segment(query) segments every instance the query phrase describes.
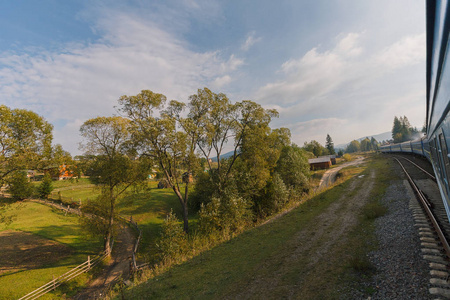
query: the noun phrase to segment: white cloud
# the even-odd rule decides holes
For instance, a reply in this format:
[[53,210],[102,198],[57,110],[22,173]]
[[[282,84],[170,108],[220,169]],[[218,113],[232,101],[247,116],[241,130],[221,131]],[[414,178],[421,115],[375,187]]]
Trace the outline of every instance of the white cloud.
[[[305,139],[304,141],[316,140],[322,143],[325,138],[327,133],[334,133],[340,129],[344,125],[348,124],[348,120],[344,119],[334,118],[328,118],[326,119],[315,119],[307,121],[301,122],[297,122],[292,124],[288,124],[288,126],[294,133],[293,140],[302,141],[300,140]],[[309,140],[306,140],[305,137],[309,137]]]
[[258,42],[259,42],[263,39],[260,37],[255,37],[255,33],[256,34],[253,30],[252,32],[250,32],[245,42],[242,44],[241,49],[244,51],[248,51],[252,46]]
[[298,59],[292,58],[283,63],[278,72],[279,79],[262,86],[255,94],[255,99],[270,108],[276,103],[281,118],[274,122],[277,126],[286,126],[290,128],[295,143],[323,137],[329,132],[337,143],[346,142],[345,137],[352,136],[357,139],[363,130],[367,134],[376,134],[390,129],[394,115],[407,114],[420,119],[420,114],[424,115],[423,111],[418,113],[421,101],[425,104],[424,77],[412,76],[412,74],[424,74],[425,57],[424,52],[425,41],[423,34],[405,37],[398,41],[377,51],[366,51],[362,43],[362,34],[349,33],[338,40],[335,47],[329,50],[322,51],[314,47]]
[[425,41],[425,34],[419,34],[421,35],[409,36],[405,37],[399,41],[387,47],[379,54],[377,58],[377,62],[390,69],[394,69],[418,63],[424,60],[426,56]]
[[221,69],[223,73],[234,71],[242,65],[244,64],[244,61],[241,59],[235,57],[234,54],[232,54],[229,59],[228,61],[224,62],[221,63]]
[[229,75],[224,75],[226,76],[218,77],[212,82],[211,87],[213,89],[219,89],[228,84],[231,83],[232,79]]
[[121,95],[139,93],[143,88],[166,94],[169,99],[185,100],[200,87],[205,86],[214,78],[217,85],[225,85],[231,81],[231,77],[223,73],[235,70],[244,62],[232,55],[228,61],[223,61],[217,52],[193,52],[183,41],[160,29],[150,21],[141,19],[135,16],[115,11],[109,11],[101,16],[96,26],[98,31],[104,34],[100,42],[83,45],[70,45],[58,52],[44,52],[28,54],[0,53],[0,98],[12,107],[24,107],[42,114],[52,123],[63,121],[69,124],[64,127],[55,125],[55,143],[60,143],[71,152],[76,152],[79,139],[77,126],[84,120],[100,115],[110,115],[115,113],[114,106]]
[[362,47],[359,46],[358,41],[360,35],[355,33],[350,33],[341,39],[336,47],[335,51],[339,53],[344,56],[357,56],[361,54],[362,52]]

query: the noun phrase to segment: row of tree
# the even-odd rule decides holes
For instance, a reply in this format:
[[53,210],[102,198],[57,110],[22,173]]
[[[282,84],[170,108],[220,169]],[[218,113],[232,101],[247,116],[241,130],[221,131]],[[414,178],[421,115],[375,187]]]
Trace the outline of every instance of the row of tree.
[[[118,197],[131,185],[142,181],[151,169],[156,167],[179,200],[183,214],[184,231],[189,232],[188,210],[200,209],[200,227],[204,230],[238,230],[249,220],[270,214],[281,208],[290,197],[309,191],[309,166],[305,151],[291,144],[289,130],[285,128],[271,129],[268,123],[279,114],[274,110],[267,110],[250,100],[233,103],[222,93],[217,94],[204,87],[191,96],[187,104],[173,100],[168,102],[164,95],[145,90],[134,96],[122,96],[119,100],[121,117],[100,117],[86,121],[80,128],[84,141],[83,148],[88,156],[94,158],[95,162],[92,166],[91,177],[103,186],[101,201],[87,207],[90,213],[100,214],[107,223],[95,226],[105,232],[105,249],[109,249],[114,227],[115,208]],[[233,155],[225,159],[221,158],[225,148],[231,146]],[[213,163],[210,157],[217,157],[217,162]],[[206,170],[201,166],[206,164]]]
[[345,152],[346,153],[364,152],[371,151],[375,151],[379,149],[379,144],[377,140],[371,136],[370,140],[367,136],[366,138],[361,140],[362,141],[354,140],[346,147]]
[[309,158],[319,157],[320,156],[338,154],[336,155],[341,156],[345,153],[365,152],[370,151],[375,151],[379,149],[379,143],[375,138],[371,137],[370,139],[367,137],[361,141],[355,140],[349,143],[345,149],[339,149],[338,153],[336,153],[332,139],[329,134],[327,134],[325,147],[321,145],[318,141],[314,140],[310,142],[305,142],[303,148],[308,154]]
[[392,130],[392,136],[394,143],[400,143],[406,141],[412,140],[414,138],[419,136],[419,132],[417,128],[411,126],[410,122],[406,116],[400,117],[395,116],[394,118]]

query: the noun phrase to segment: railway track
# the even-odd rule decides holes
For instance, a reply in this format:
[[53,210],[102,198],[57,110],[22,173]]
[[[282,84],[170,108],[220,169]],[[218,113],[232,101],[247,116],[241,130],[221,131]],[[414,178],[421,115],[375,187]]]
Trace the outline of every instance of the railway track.
[[428,170],[431,166],[426,166],[425,162],[416,163],[402,155],[395,155],[393,158],[398,162],[402,169],[416,196],[418,201],[411,201],[410,205],[415,221],[415,225],[418,229],[421,242],[421,251],[425,260],[429,263],[431,279],[430,280],[430,293],[434,296],[450,299],[450,247],[449,242],[450,227],[443,203],[441,199],[434,175]]

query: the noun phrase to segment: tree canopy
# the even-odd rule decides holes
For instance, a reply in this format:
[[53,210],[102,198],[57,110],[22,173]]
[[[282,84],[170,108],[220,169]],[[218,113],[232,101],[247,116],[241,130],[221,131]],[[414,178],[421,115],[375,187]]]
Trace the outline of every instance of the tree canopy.
[[407,117],[406,116],[400,117],[395,116],[394,118],[392,130],[392,137],[394,141],[394,143],[399,143],[413,139],[419,133],[417,129],[412,127]]
[[[172,100],[168,104],[165,96],[145,89],[135,96],[123,96],[119,99],[122,109],[131,120],[131,129],[134,143],[139,155],[151,157],[157,164],[179,200],[183,210],[184,230],[188,232],[188,201],[190,181],[183,181],[183,173],[194,175],[202,171],[200,167],[200,156],[204,157],[208,167],[210,179],[219,195],[224,191],[239,157],[245,156],[249,159],[254,159],[252,166],[261,167],[265,162],[266,155],[273,156],[267,151],[263,154],[258,153],[260,147],[267,145],[264,140],[272,134],[268,125],[277,112],[273,110],[266,110],[253,101],[246,100],[232,104],[225,94],[221,93],[217,94],[208,89],[198,89],[196,94],[190,96],[188,104]],[[233,156],[225,160],[220,158],[226,145],[232,145]],[[286,131],[280,131],[273,143],[279,143],[286,139]],[[213,167],[210,158],[214,155],[217,159],[217,164]],[[259,176],[267,173],[257,172],[253,167],[254,174]],[[183,117],[182,112],[187,109],[187,117]],[[277,157],[272,159],[276,161]]]
[[318,141],[314,140],[312,140],[312,141],[308,143],[306,141],[304,144],[303,149],[314,154],[317,157],[324,155],[328,155],[329,154],[328,149],[322,146]]
[[334,144],[332,139],[330,135],[328,134],[327,133],[326,139],[326,143],[325,147],[327,148],[329,154],[333,155],[334,154],[335,154]]
[[99,233],[104,235],[105,242],[104,247],[106,251],[110,252],[111,248],[111,240],[114,235],[114,219],[116,215],[116,204],[118,199],[130,185],[146,178],[146,164],[141,160],[135,160],[133,152],[129,146],[131,136],[129,130],[130,120],[120,117],[98,117],[93,119],[88,120],[81,126],[80,131],[86,142],[81,146],[88,154],[95,155],[92,165],[93,171],[91,175],[91,180],[102,187],[101,195],[97,202],[89,203],[84,209],[86,213],[97,215],[97,218],[86,218],[87,223],[90,223],[90,227],[99,229]]
[[52,134],[53,126],[47,122],[44,118],[31,111],[23,109],[11,109],[4,105],[0,105],[0,181],[4,181],[8,175],[16,171],[36,167],[43,158],[50,156],[52,147],[51,144],[53,136]]

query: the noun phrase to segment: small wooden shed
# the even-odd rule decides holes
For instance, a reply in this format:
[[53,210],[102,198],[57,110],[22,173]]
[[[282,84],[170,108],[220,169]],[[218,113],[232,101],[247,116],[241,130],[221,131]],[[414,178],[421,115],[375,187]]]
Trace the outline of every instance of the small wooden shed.
[[328,157],[318,157],[320,158],[308,159],[308,160],[310,167],[311,170],[326,169],[330,168],[332,164],[331,159]]
[[336,155],[327,155],[325,156],[320,156],[317,158],[329,158],[331,162],[332,165],[335,165],[336,163]]

